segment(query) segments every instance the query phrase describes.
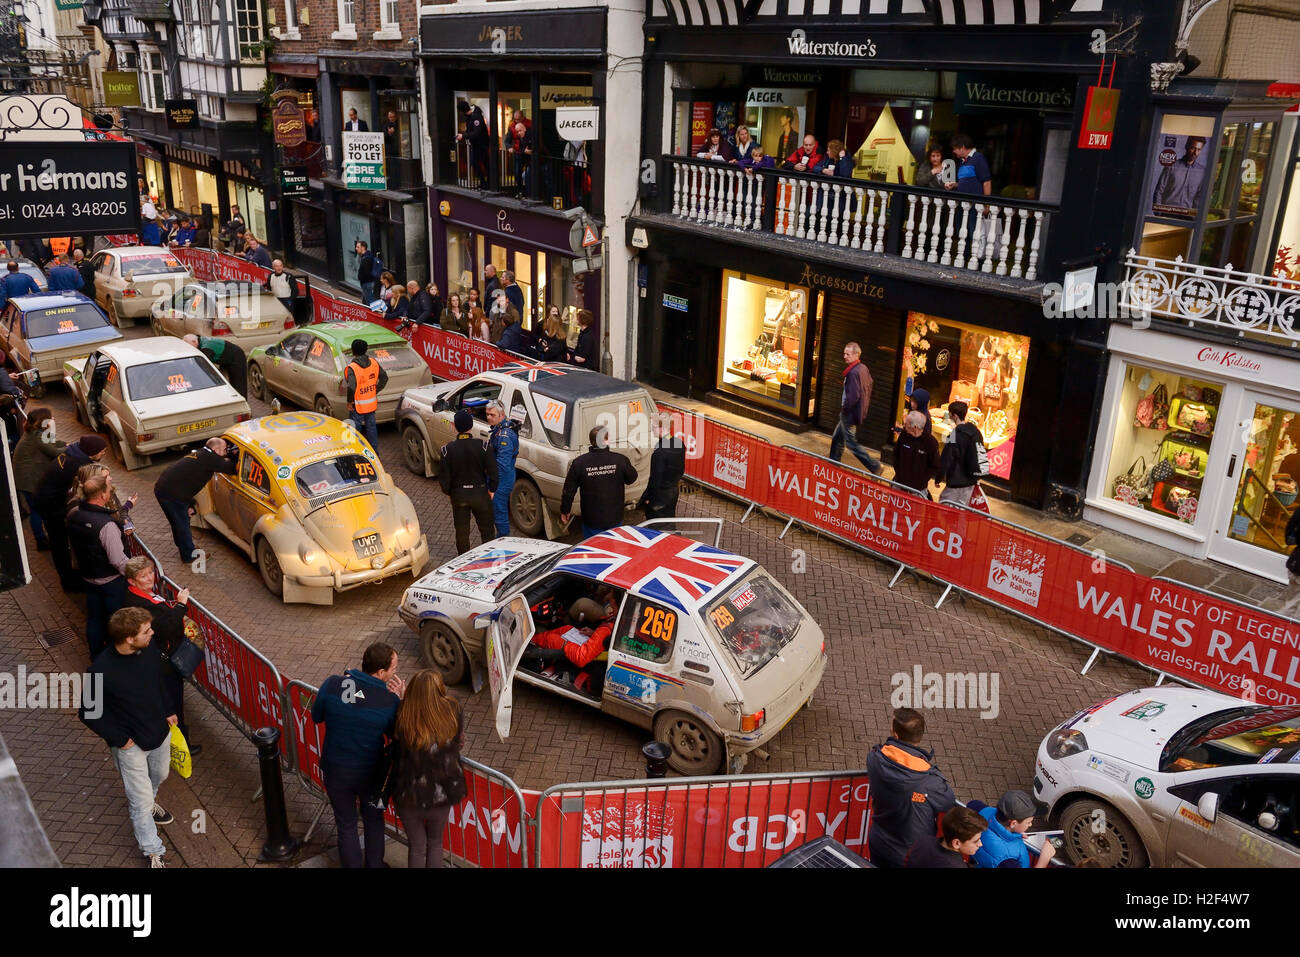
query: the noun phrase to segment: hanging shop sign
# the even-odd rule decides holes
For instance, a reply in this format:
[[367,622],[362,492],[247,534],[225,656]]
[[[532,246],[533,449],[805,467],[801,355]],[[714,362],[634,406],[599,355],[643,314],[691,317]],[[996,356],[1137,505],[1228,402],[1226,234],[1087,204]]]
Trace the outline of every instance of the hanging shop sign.
[[293,166],[281,168],[281,195],[285,198],[307,198],[310,194],[307,166]]
[[171,130],[190,130],[199,128],[199,120],[197,99],[168,99],[164,101],[167,128]]
[[838,59],[869,59],[877,56],[877,44],[869,37],[860,42],[839,40],[825,41],[809,37],[805,30],[797,27],[785,39],[788,55]]
[[539,110],[552,110],[558,107],[569,106],[573,107],[594,105],[592,86],[575,86],[541,85]]
[[343,155],[343,178],[345,187],[356,189],[386,189],[386,180],[384,166],[384,134],[380,132],[360,132],[344,131],[342,135]]
[[522,11],[499,14],[459,14],[422,17],[420,25],[421,54],[463,56],[467,54],[489,54],[495,57],[525,56],[543,54],[560,54],[600,57],[605,55],[605,11],[600,10],[527,12]]
[[138,232],[139,226],[139,205],[136,193],[136,154],[134,142],[47,143],[29,142],[0,144],[0,238],[28,237],[37,226],[41,236],[74,234],[95,235]]
[[290,148],[301,145],[306,139],[306,120],[304,112],[295,95],[279,97],[273,109],[273,119],[274,139],[280,146]]
[[957,114],[993,110],[1019,110],[1066,113],[1073,112],[1076,80],[1073,76],[1019,73],[978,73],[958,72],[953,110]]
[[559,135],[568,142],[577,143],[599,139],[599,107],[558,107],[554,110],[556,130]]
[[134,71],[104,71],[103,77],[105,104],[109,106],[126,107],[137,107],[141,105],[138,73]]
[[1120,94],[1118,89],[1090,85],[1086,98],[1083,123],[1077,145],[1081,149],[1096,149],[1109,150],[1112,143]]

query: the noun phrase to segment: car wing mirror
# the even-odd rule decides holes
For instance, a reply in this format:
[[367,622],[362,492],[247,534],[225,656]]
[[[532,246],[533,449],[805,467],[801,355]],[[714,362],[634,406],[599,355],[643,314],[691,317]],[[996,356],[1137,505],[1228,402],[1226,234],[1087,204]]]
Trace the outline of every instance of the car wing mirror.
[[498,611],[492,611],[478,614],[474,616],[472,621],[473,625],[476,629],[484,629],[488,627],[492,621],[497,620],[499,613]]
[[276,356],[280,355],[282,351],[279,346],[275,345],[267,346],[266,354],[272,356]]
[[1216,820],[1219,803],[1219,795],[1215,792],[1211,791],[1207,791],[1199,798],[1197,806],[1197,811],[1200,816],[1206,820],[1212,823]]
[[134,269],[130,269],[126,274],[125,278],[128,283],[134,282]]

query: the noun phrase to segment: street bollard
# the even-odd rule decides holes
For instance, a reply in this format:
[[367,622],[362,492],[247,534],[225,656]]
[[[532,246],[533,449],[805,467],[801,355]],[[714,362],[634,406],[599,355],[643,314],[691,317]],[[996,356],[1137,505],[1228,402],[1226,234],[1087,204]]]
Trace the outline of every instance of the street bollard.
[[261,783],[268,837],[262,848],[259,859],[267,861],[283,861],[292,856],[298,848],[298,841],[290,837],[279,758],[280,731],[272,726],[256,729],[253,737],[258,749]]
[[671,748],[667,745],[656,740],[643,745],[641,751],[646,759],[646,778],[651,779],[665,778],[667,773],[667,760],[671,753]]

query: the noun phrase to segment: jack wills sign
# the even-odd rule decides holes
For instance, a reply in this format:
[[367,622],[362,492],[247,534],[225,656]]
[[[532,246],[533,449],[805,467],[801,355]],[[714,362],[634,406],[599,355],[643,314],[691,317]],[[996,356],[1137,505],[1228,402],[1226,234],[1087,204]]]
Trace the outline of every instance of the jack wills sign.
[[546,54],[603,57],[605,48],[605,10],[568,12],[526,12],[480,15],[475,14],[425,15],[420,22],[421,56],[463,56],[467,54],[489,54],[496,57],[533,56]]

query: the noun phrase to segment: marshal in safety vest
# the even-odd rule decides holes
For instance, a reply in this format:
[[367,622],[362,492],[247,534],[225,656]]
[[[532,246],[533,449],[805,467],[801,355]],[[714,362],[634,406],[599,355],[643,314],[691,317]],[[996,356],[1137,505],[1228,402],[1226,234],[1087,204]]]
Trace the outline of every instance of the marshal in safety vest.
[[348,364],[347,369],[352,371],[356,384],[354,403],[355,411],[359,414],[363,414],[376,412],[378,407],[379,375],[380,370],[378,362],[372,359],[367,367],[361,367],[354,361]]

